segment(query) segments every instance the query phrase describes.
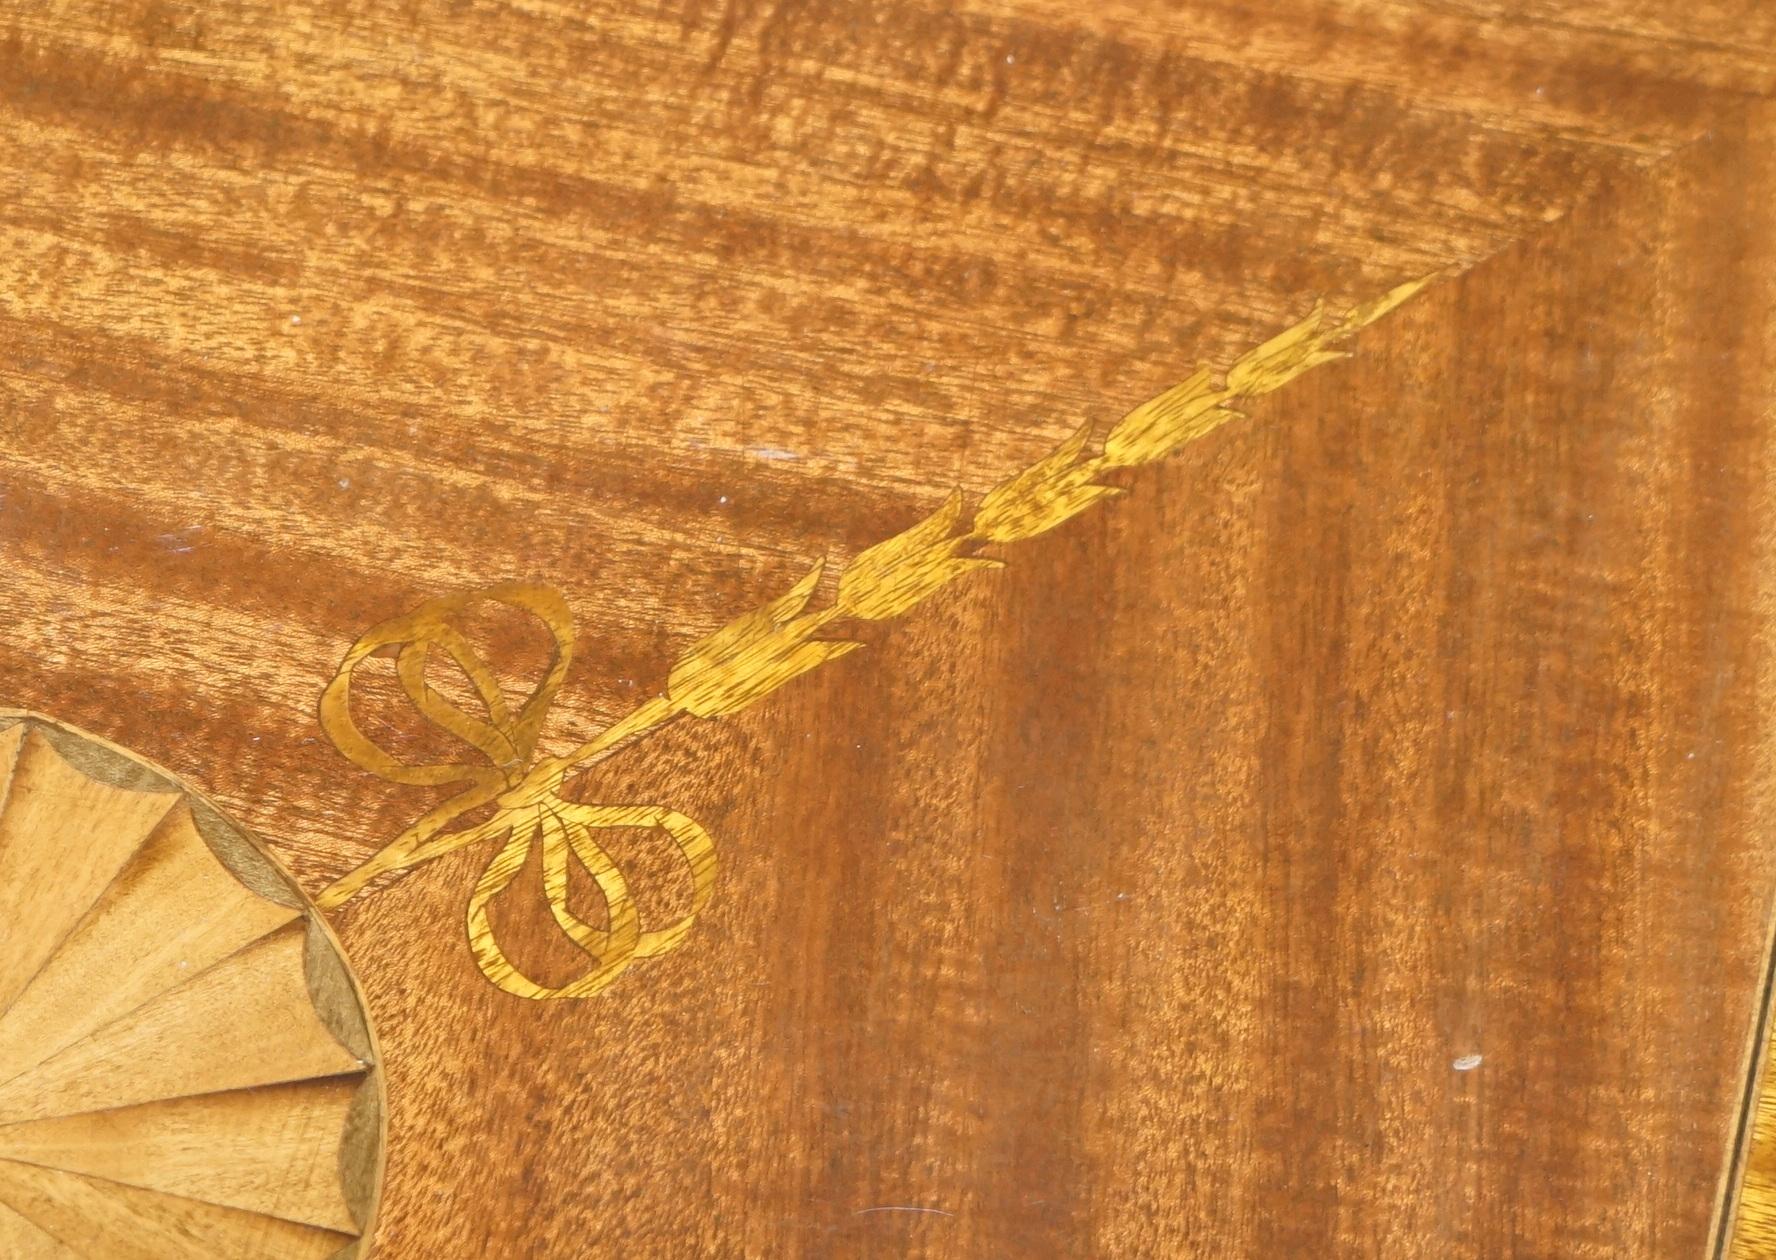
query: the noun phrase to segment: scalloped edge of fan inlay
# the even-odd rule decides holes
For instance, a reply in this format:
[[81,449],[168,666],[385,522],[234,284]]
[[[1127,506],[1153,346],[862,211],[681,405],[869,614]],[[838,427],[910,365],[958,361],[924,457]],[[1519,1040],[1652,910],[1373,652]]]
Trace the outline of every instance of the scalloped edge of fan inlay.
[[358,985],[329,926],[258,841],[176,777],[115,745],[38,713],[0,708],[0,980],[0,1254],[10,1259],[223,1257],[262,1260],[368,1260],[386,1148],[386,1110],[376,1038]]

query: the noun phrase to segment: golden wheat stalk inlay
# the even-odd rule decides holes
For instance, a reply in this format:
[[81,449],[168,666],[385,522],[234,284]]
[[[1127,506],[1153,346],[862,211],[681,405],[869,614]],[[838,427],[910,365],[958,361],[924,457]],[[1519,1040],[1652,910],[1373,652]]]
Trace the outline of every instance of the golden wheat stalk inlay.
[[[373,628],[350,649],[320,699],[322,728],[341,752],[361,767],[395,783],[459,789],[316,899],[322,909],[336,908],[380,877],[485,841],[498,844],[468,899],[467,926],[471,949],[482,974],[504,991],[532,999],[587,997],[604,989],[635,960],[665,953],[682,942],[711,895],[717,866],[713,839],[696,821],[663,806],[591,805],[562,797],[567,775],[685,714],[710,719],[740,712],[806,672],[864,646],[843,634],[843,623],[897,618],[964,574],[1002,565],[979,549],[1030,539],[1123,491],[1098,480],[1104,473],[1155,463],[1239,415],[1229,404],[1273,392],[1303,373],[1347,354],[1339,345],[1420,291],[1434,276],[1401,285],[1335,319],[1318,303],[1307,317],[1220,371],[1208,366],[1123,416],[1092,454],[1090,421],[1049,454],[990,489],[964,523],[965,498],[957,489],[926,519],[857,555],[841,573],[830,605],[809,608],[825,567],[819,561],[787,592],[687,648],[670,670],[665,696],[650,699],[592,739],[564,755],[537,757],[536,746],[549,707],[567,671],[573,644],[572,617],[561,595],[546,586],[510,583],[443,597]],[[397,675],[407,696],[427,719],[470,745],[483,761],[412,766],[391,756],[363,734],[350,713],[350,678],[364,659],[393,649]],[[513,965],[496,938],[488,916],[489,902],[508,887],[540,844],[545,898],[557,925],[592,962],[580,977],[556,988],[537,984]],[[553,636],[555,652],[545,678],[517,712],[453,620],[471,604],[489,599],[536,615]],[[619,826],[660,829],[675,843],[693,879],[692,905],[676,922],[645,930],[622,872],[594,834]],[[485,718],[463,711],[426,684],[425,669],[434,648],[458,665],[485,709]],[[595,927],[568,908],[569,854],[589,873],[604,899],[605,924]],[[481,822],[452,828],[466,813],[492,805],[494,813]]]

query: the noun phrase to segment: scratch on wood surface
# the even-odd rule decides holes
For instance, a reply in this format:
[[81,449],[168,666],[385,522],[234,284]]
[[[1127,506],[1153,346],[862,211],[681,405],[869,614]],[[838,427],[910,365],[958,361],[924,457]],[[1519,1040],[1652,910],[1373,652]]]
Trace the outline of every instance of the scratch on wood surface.
[[955,1213],[942,1209],[932,1207],[913,1205],[882,1205],[856,1210],[852,1215],[857,1216],[879,1213],[893,1212],[936,1215],[946,1217],[953,1217]]

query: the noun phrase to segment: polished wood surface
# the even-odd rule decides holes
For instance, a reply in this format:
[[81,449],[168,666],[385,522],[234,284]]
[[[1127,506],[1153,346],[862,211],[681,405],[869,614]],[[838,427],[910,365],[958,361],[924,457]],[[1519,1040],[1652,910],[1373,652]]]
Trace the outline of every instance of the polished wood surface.
[[[1742,1128],[1733,1145],[1734,1160],[1727,1170],[1721,1207],[1720,1254],[1725,1260],[1759,1260],[1776,1253],[1776,1073],[1771,1073],[1768,1031],[1760,1022],[1759,1031],[1765,1034],[1762,1043],[1762,1062],[1748,1078],[1748,1096],[1742,1104]],[[1766,1022],[1769,1015],[1770,994],[1764,996]]]
[[[1337,310],[1434,271],[1445,277],[1362,335],[1355,358],[1305,374],[1166,463],[1119,474],[1126,495],[1025,544],[1005,569],[953,587],[743,714],[679,723],[568,786],[578,800],[670,804],[719,837],[721,883],[690,937],[590,1002],[524,1003],[489,986],[460,938],[464,903],[487,855],[457,852],[342,908],[334,919],[386,1042],[391,1142],[376,1254],[391,1256],[1702,1256],[1727,1170],[1776,877],[1767,714],[1776,222],[1776,11],[1758,3],[1481,2],[699,4],[27,3],[0,14],[0,701],[56,714],[168,765],[265,838],[312,896],[366,859],[439,797],[359,772],[325,742],[318,695],[360,633],[439,594],[515,579],[558,587],[577,617],[576,651],[542,746],[571,750],[665,687],[679,654],[738,615],[1034,461],[1089,420],[1098,431],[1205,362],[1226,364],[1326,301]],[[514,897],[496,924],[546,982],[576,974],[545,912]],[[489,619],[484,654],[528,687],[548,648],[520,619]],[[376,722],[417,756],[439,747],[388,689]]]
[[0,920],[6,927],[0,970],[0,1245],[11,1260],[71,1254],[102,1257],[249,1256],[262,1260],[357,1256],[374,1214],[383,1153],[382,1092],[363,1003],[325,923],[253,840],[152,765],[78,731],[26,714],[0,712]]

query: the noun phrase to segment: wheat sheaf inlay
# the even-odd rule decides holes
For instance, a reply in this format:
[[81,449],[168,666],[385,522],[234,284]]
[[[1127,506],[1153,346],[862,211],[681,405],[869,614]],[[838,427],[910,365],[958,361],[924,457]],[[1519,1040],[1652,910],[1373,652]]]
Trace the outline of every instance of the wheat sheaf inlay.
[[[457,789],[366,862],[324,890],[316,900],[323,910],[340,906],[385,874],[412,868],[467,846],[488,843],[494,850],[468,898],[466,933],[478,968],[497,987],[526,999],[579,998],[599,993],[637,960],[666,953],[683,941],[713,892],[717,865],[714,838],[697,822],[663,805],[589,805],[562,796],[567,776],[683,716],[718,718],[740,712],[804,673],[864,646],[844,633],[847,624],[899,618],[952,581],[1005,563],[986,550],[1036,537],[1123,490],[1099,479],[1109,473],[1155,463],[1240,415],[1232,404],[1277,390],[1307,371],[1347,355],[1342,343],[1417,293],[1434,277],[1424,277],[1335,316],[1319,303],[1305,318],[1223,369],[1207,366],[1123,416],[1092,449],[1093,422],[1087,422],[1049,454],[994,486],[968,513],[959,489],[925,520],[855,556],[840,574],[831,603],[811,608],[825,565],[817,561],[791,589],[691,646],[673,663],[665,694],[648,700],[592,739],[563,755],[537,755],[546,714],[567,671],[573,644],[572,616],[560,594],[543,585],[508,583],[437,599],[369,630],[347,653],[320,701],[321,726],[341,752],[364,769],[396,783]],[[352,675],[371,656],[393,652],[401,688],[427,720],[467,743],[476,760],[415,766],[396,759],[365,735],[351,714]],[[557,926],[590,960],[586,971],[564,986],[541,985],[514,966],[493,931],[488,905],[511,885],[539,845],[544,896]],[[543,680],[516,711],[456,623],[479,601],[495,601],[535,615],[548,628],[555,650]],[[595,837],[607,828],[655,828],[675,845],[690,873],[693,892],[687,911],[674,922],[645,927],[621,867]],[[466,712],[428,684],[425,670],[436,651],[460,668],[484,712]],[[603,897],[604,923],[596,926],[568,907],[569,863],[581,864]],[[492,815],[472,824],[452,825],[491,806]]]

